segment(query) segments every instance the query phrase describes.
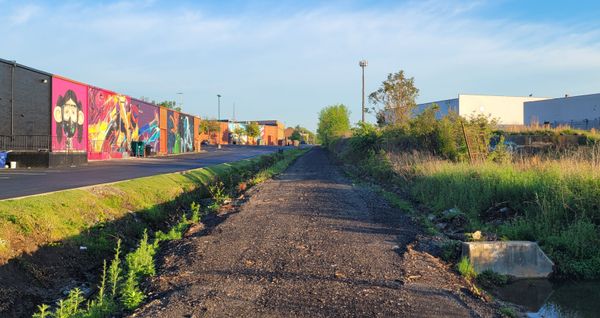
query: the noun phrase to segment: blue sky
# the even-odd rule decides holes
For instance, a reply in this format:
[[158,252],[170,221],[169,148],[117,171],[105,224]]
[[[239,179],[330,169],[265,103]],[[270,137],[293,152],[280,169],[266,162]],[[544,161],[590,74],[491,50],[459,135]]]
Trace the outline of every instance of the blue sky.
[[415,80],[420,90],[419,102],[457,97],[458,93],[473,93],[507,95],[529,95],[555,97],[600,92],[600,4],[592,1],[463,1],[441,0],[406,1],[205,1],[201,3],[197,1],[18,1],[0,0],[0,33],[4,36],[0,46],[0,57],[136,97],[144,96],[156,100],[178,100],[186,112],[209,117],[217,117],[217,93],[222,95],[222,118],[231,118],[233,102],[238,120],[279,119],[289,126],[299,124],[314,130],[319,109],[330,104],[343,103],[351,108],[353,123],[360,119],[360,58],[369,59],[366,71],[367,92],[375,90],[388,73],[402,69]]

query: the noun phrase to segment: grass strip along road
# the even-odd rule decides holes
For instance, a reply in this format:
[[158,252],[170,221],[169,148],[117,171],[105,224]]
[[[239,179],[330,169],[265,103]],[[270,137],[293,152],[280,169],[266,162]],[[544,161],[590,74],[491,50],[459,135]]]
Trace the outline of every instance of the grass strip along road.
[[184,154],[163,157],[120,159],[101,161],[95,161],[83,166],[74,168],[48,169],[34,169],[0,170],[0,184],[3,188],[0,192],[0,199],[6,199],[99,184],[113,182],[148,176],[173,172],[182,171],[246,159],[274,152],[282,148],[274,146],[244,146],[226,145],[218,151],[214,146],[204,146],[203,150],[207,152]]

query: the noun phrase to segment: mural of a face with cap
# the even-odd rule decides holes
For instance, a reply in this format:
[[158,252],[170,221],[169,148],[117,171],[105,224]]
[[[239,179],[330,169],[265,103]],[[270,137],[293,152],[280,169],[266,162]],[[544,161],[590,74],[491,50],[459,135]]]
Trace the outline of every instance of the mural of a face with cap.
[[77,137],[78,142],[82,142],[83,134],[84,114],[82,110],[82,103],[77,97],[74,91],[70,90],[67,90],[64,96],[59,96],[57,100],[57,104],[54,110],[53,116],[56,123],[56,138],[61,143],[63,136],[66,137],[66,149],[72,149],[73,145],[72,141],[73,137]]

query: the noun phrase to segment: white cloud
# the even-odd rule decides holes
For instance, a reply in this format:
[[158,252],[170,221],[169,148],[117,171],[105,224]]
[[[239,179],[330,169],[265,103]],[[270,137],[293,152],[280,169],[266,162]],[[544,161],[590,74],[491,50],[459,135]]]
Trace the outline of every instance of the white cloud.
[[[508,94],[529,94],[557,96],[567,90],[571,93],[586,93],[598,87],[598,82],[593,80],[600,69],[600,35],[595,26],[548,23],[482,18],[475,13],[477,9],[486,6],[486,2],[454,2],[430,0],[410,2],[388,8],[375,8],[359,10],[342,9],[331,6],[316,7],[285,14],[260,13],[251,9],[226,15],[179,4],[161,4],[150,1],[124,1],[107,5],[68,4],[51,8],[22,7],[13,11],[13,21],[24,26],[16,31],[0,25],[0,32],[13,38],[13,46],[1,49],[13,58],[36,67],[138,96],[143,95],[159,99],[174,98],[174,92],[183,91],[191,113],[214,115],[215,94],[222,93],[224,103],[236,102],[238,118],[252,119],[266,117],[283,118],[291,125],[298,123],[314,128],[319,107],[342,101],[357,110],[360,102],[359,58],[367,58],[370,63],[367,69],[367,90],[374,90],[387,73],[405,69],[410,76],[415,76],[423,100],[448,98],[462,92]],[[354,111],[354,119],[358,119],[360,112]],[[47,54],[39,54],[41,46]]]
[[19,7],[15,8],[11,15],[9,19],[11,23],[17,25],[26,23],[30,21],[34,17],[40,13],[41,9],[40,7],[36,5],[29,4]]

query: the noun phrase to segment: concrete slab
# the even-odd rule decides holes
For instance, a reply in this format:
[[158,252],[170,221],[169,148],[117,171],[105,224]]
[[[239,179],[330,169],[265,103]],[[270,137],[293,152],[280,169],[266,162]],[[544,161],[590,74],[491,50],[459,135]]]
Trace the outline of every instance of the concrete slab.
[[540,278],[547,277],[552,273],[554,264],[539,247],[536,242],[522,241],[492,241],[488,242],[463,242],[462,247],[462,255],[468,257],[473,265],[476,272],[479,273],[485,270],[491,270],[498,273],[513,276],[519,278]]

